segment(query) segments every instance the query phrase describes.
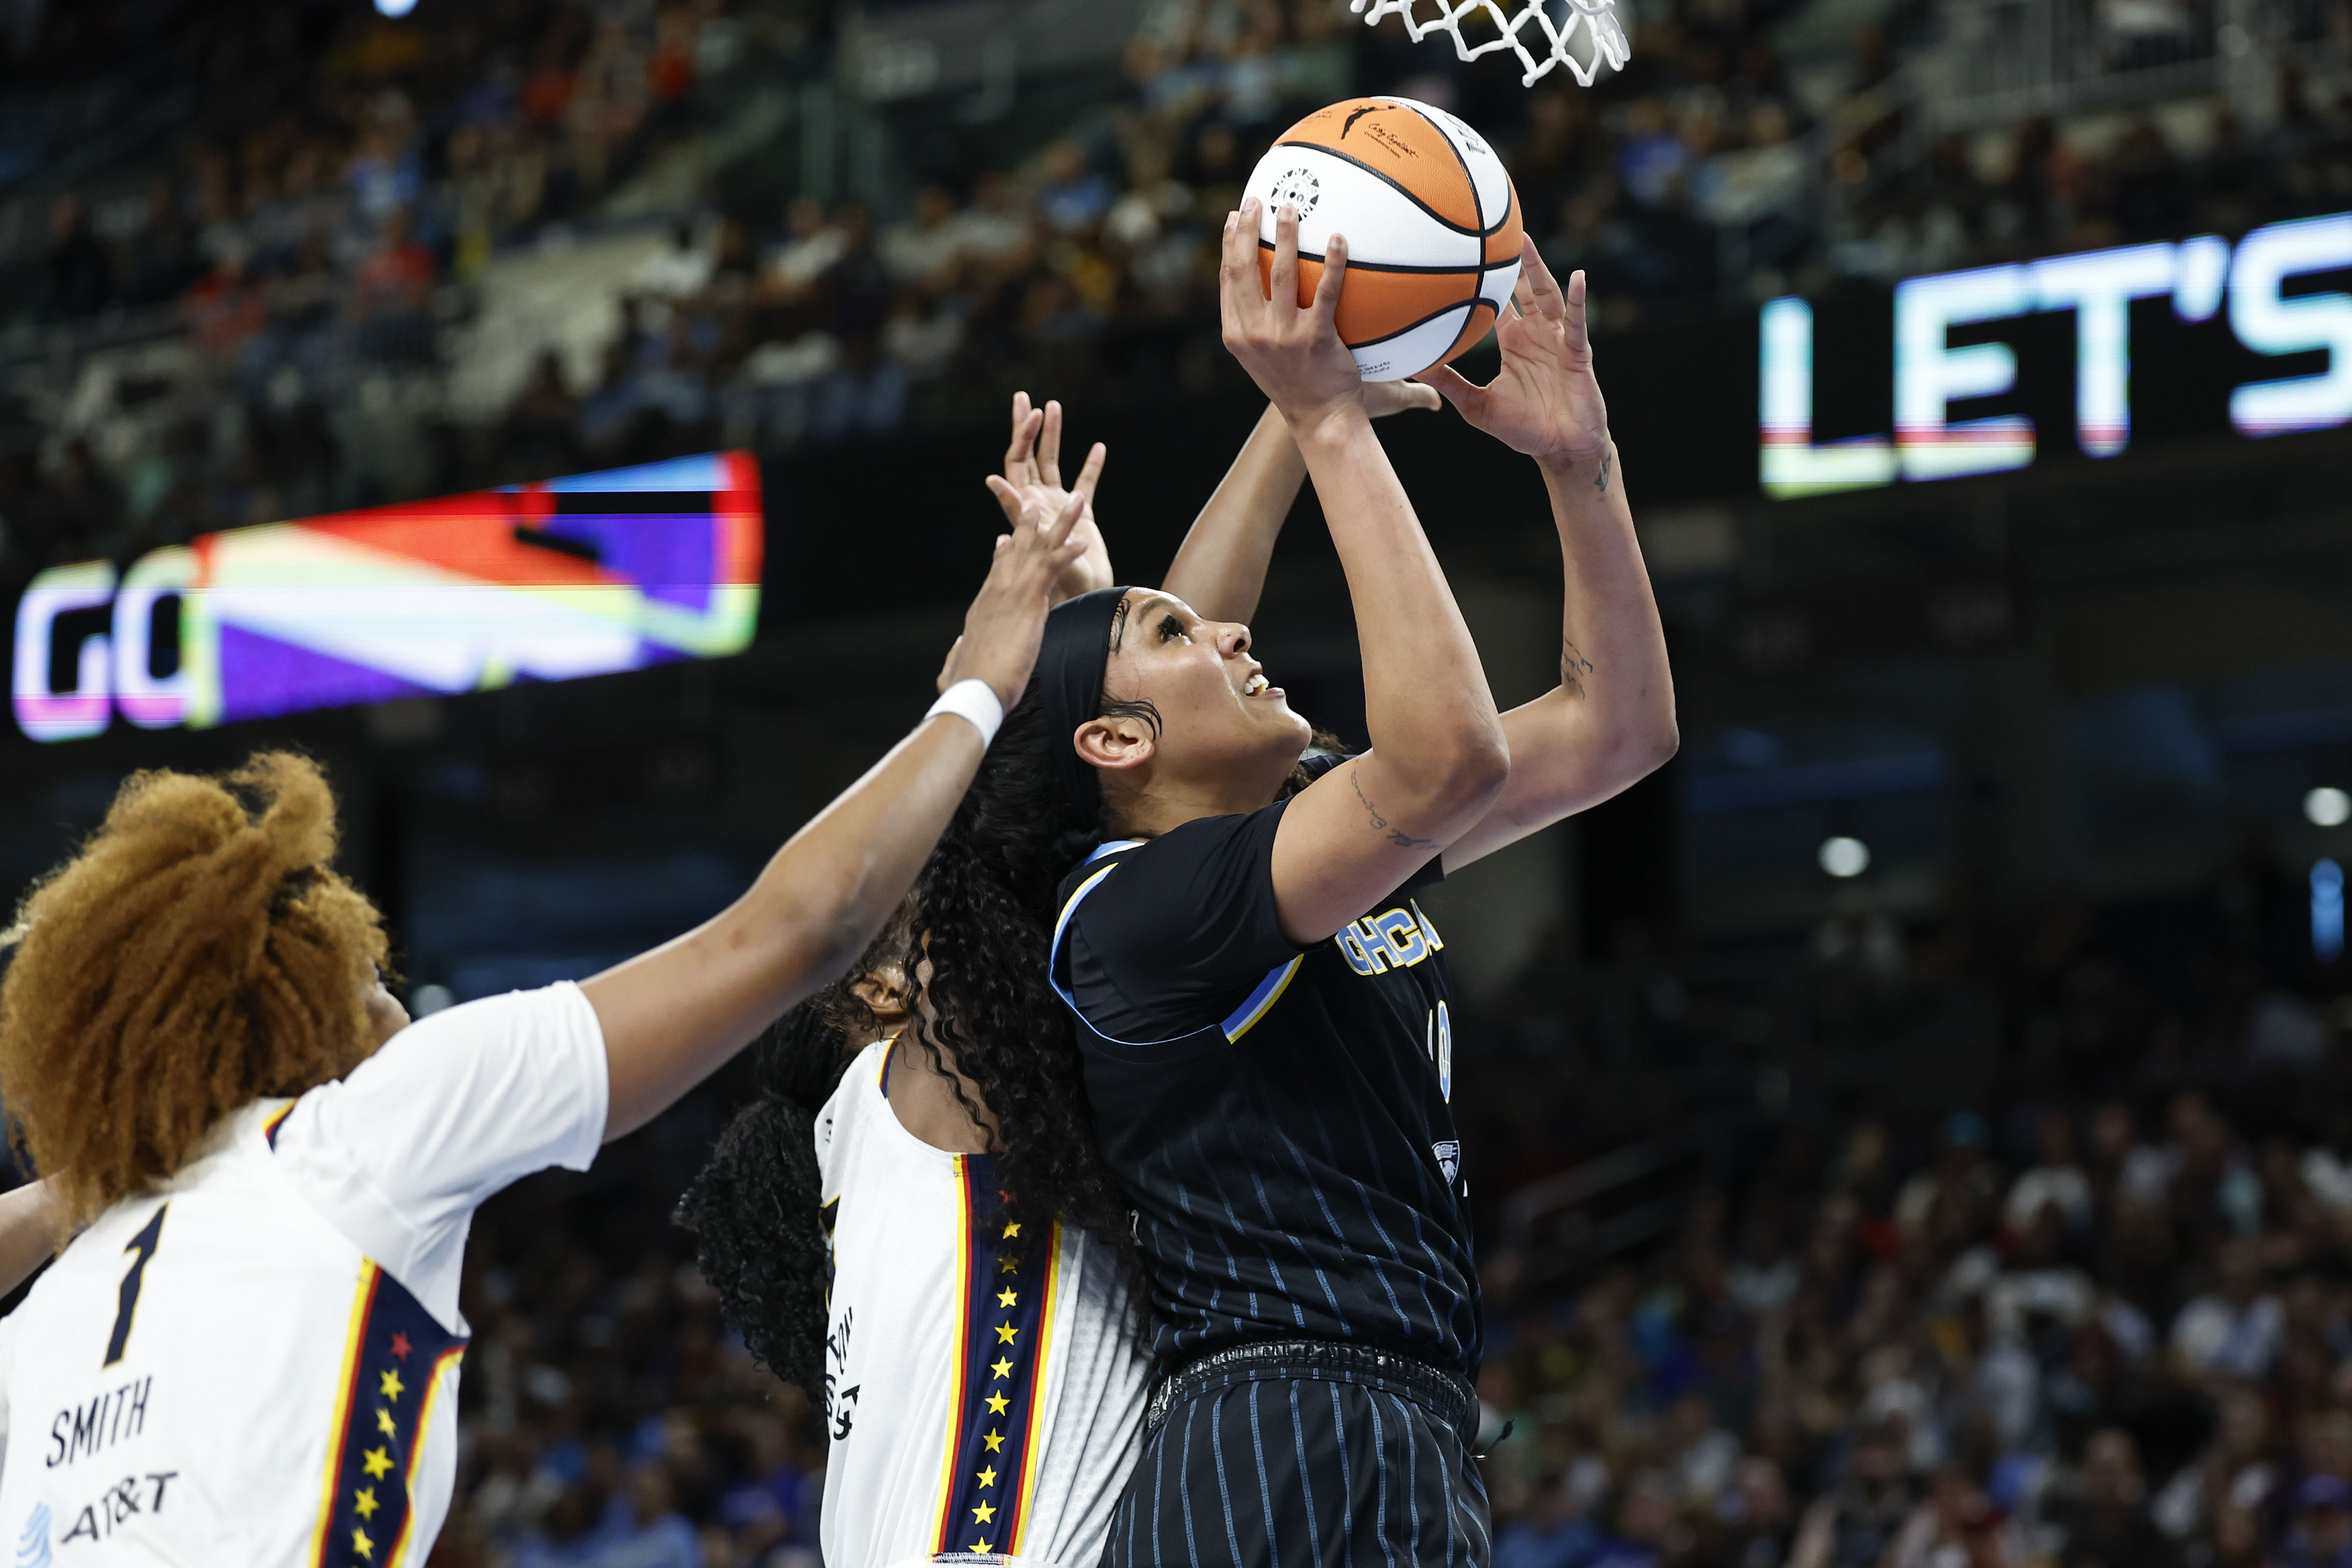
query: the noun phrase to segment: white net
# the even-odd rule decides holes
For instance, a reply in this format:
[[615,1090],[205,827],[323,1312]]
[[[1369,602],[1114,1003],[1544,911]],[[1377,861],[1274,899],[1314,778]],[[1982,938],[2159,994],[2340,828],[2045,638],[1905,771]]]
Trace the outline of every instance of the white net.
[[[1615,15],[1614,0],[1520,0],[1517,16],[1509,15],[1505,0],[1350,0],[1350,8],[1372,26],[1391,14],[1402,18],[1412,40],[1417,44],[1432,32],[1450,35],[1461,60],[1468,61],[1506,47],[1516,53],[1523,68],[1523,86],[1530,86],[1559,66],[1566,66],[1582,87],[1591,87],[1604,66],[1621,71],[1631,58],[1631,45]],[[1484,14],[1498,35],[1473,45],[1463,35],[1464,21]],[[1424,22],[1416,14],[1421,4],[1431,4],[1438,14]],[[1573,45],[1582,34],[1581,56]],[[1565,19],[1554,21],[1555,10]]]

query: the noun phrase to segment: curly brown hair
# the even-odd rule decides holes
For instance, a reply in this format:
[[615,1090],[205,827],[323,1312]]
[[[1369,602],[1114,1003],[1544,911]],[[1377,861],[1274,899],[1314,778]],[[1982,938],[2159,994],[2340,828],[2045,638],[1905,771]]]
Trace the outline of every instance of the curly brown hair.
[[19,946],[0,989],[0,1089],[16,1144],[52,1182],[69,1232],[125,1196],[173,1176],[195,1153],[222,1116],[262,1096],[296,1095],[344,1073],[375,1050],[365,997],[388,954],[379,913],[330,865],[338,846],[332,795],[317,764],[295,754],[265,753],[217,778],[160,770],[132,774],[82,850],[27,894],[15,929]]

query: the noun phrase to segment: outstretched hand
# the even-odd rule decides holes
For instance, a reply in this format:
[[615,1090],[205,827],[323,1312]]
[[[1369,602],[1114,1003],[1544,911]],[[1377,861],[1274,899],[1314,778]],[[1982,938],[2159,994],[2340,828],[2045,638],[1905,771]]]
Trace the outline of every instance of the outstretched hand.
[[1496,328],[1502,361],[1500,374],[1483,388],[1443,364],[1416,378],[1440,392],[1473,424],[1517,450],[1543,461],[1597,467],[1608,460],[1611,445],[1605,404],[1596,379],[1587,326],[1585,274],[1573,272],[1563,292],[1530,241],[1523,242],[1520,276],[1513,292],[1516,312],[1504,315]]
[[1354,359],[1334,325],[1347,260],[1346,240],[1335,233],[1328,240],[1321,278],[1308,305],[1299,305],[1298,216],[1287,203],[1277,213],[1276,246],[1268,277],[1262,278],[1259,266],[1260,202],[1253,196],[1228,216],[1223,242],[1219,286],[1224,343],[1295,431],[1364,405],[1363,383]]
[[[1055,601],[1049,593],[1056,580],[1077,559],[1083,547],[1073,536],[1084,507],[1084,497],[1073,493],[1057,511],[1049,511],[1034,497],[1015,503],[1018,516],[1011,534],[998,536],[990,572],[968,611],[963,629],[940,674],[941,688],[969,677],[987,680],[1007,710],[1016,705],[1027,685],[1041,644],[1045,616]],[[1003,503],[1013,486],[992,475],[987,482]]]
[[1056,602],[1116,582],[1105,541],[1095,518],[1093,500],[1107,457],[1107,447],[1098,442],[1092,445],[1075,482],[1065,489],[1059,462],[1064,421],[1062,404],[1050,399],[1041,410],[1033,408],[1026,392],[1015,392],[1012,406],[1012,432],[1002,476],[1011,489],[1002,489],[990,481],[1009,526],[1018,528],[1023,506],[1033,500],[1050,516],[1056,515],[1074,496],[1084,504],[1071,538],[1082,547],[1080,556],[1063,574],[1054,589]]

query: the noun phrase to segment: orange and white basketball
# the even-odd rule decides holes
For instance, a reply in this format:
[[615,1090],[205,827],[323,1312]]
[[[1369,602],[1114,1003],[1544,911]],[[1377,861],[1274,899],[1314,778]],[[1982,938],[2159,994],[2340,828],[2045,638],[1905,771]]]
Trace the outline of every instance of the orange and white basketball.
[[1255,167],[1246,192],[1261,199],[1261,278],[1270,278],[1277,210],[1286,202],[1300,212],[1299,302],[1308,304],[1321,278],[1324,246],[1335,231],[1348,239],[1348,265],[1338,310],[1338,328],[1367,381],[1398,381],[1454,358],[1485,338],[1511,296],[1518,272],[1523,225],[1516,190],[1499,158],[1483,138],[1450,112],[1407,99],[1378,95],[1341,101],[1310,114],[1286,131]]

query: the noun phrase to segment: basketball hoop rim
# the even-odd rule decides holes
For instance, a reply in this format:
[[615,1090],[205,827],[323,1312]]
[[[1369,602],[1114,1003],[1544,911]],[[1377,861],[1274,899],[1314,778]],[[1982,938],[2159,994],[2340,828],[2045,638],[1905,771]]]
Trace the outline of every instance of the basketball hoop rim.
[[[1622,72],[1631,58],[1632,46],[1615,13],[1615,0],[1566,0],[1570,11],[1565,24],[1553,22],[1547,0],[1521,0],[1516,15],[1506,13],[1505,0],[1350,0],[1350,10],[1371,26],[1391,15],[1402,20],[1412,43],[1420,44],[1430,33],[1444,32],[1453,39],[1458,58],[1466,63],[1507,47],[1522,65],[1522,88],[1528,88],[1563,65],[1581,87],[1592,88],[1604,68]],[[1472,47],[1460,28],[1465,18],[1483,15],[1494,24],[1499,37]],[[1569,46],[1580,34],[1590,40],[1591,59],[1580,61]],[[1420,20],[1416,8],[1423,4],[1436,5],[1439,15],[1428,21]],[[1532,27],[1539,33],[1540,52],[1532,50],[1521,36]]]

